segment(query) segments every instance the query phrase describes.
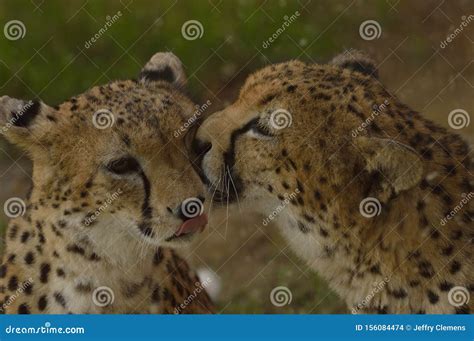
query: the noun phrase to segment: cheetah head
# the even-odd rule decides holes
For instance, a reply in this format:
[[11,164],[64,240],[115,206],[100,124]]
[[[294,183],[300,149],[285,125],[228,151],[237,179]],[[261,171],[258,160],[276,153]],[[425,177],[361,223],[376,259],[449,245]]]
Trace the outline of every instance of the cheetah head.
[[104,246],[118,239],[123,241],[123,247],[127,249],[131,245],[183,245],[204,228],[207,221],[204,211],[203,198],[204,190],[199,178],[186,158],[186,128],[195,110],[195,105],[183,94],[186,79],[181,62],[172,53],[156,53],[143,68],[137,80],[115,81],[102,86],[97,86],[53,108],[40,101],[24,101],[5,96],[0,98],[0,120],[2,134],[11,142],[26,150],[33,161],[33,188],[27,212],[35,211],[35,217],[49,222],[73,240],[84,238],[95,244]]
[[[421,179],[422,163],[413,149],[377,130],[375,124],[354,136],[353,132],[373,110],[373,106],[396,101],[384,89],[377,78],[377,71],[372,61],[360,52],[353,51],[336,57],[331,63],[323,65],[292,61],[268,66],[249,76],[241,90],[237,101],[223,110],[212,115],[199,126],[193,145],[195,160],[203,180],[217,200],[232,202],[239,199],[241,204],[248,202],[251,209],[261,210],[262,205],[273,208],[293,192],[303,192],[307,183],[305,196],[312,201],[314,189],[324,186],[334,193],[336,188],[340,191],[355,178],[353,192],[360,195],[373,191],[378,198],[389,200],[392,195],[411,188]],[[388,117],[380,117],[377,123],[390,123]],[[300,199],[295,205],[303,206],[304,202]],[[384,174],[377,177],[373,175],[378,171]],[[386,130],[394,133],[392,126]]]

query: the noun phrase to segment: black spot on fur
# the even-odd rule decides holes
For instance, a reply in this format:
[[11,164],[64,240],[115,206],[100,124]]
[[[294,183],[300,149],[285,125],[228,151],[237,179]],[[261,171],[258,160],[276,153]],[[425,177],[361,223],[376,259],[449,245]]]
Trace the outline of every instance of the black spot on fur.
[[297,224],[300,231],[305,234],[309,232],[310,232],[310,230],[306,225],[299,221],[298,220]]
[[9,279],[8,284],[8,288],[10,291],[14,291],[18,289],[18,280],[17,276],[13,276]]
[[21,235],[21,241],[22,243],[26,243],[28,240],[30,236],[30,233],[26,231]]
[[35,259],[33,252],[29,252],[25,255],[24,259],[26,264],[30,264],[34,263]]
[[441,254],[444,256],[451,256],[453,252],[454,248],[454,246],[452,245],[450,245],[446,247],[441,249]]
[[453,284],[446,281],[444,281],[439,284],[439,287],[441,291],[446,291],[444,292],[451,290],[454,286]]
[[437,294],[430,290],[427,291],[428,298],[431,304],[436,304],[439,300],[439,296]]
[[421,261],[419,264],[419,269],[420,275],[426,278],[432,278],[434,274],[434,270],[431,264],[427,261]]
[[38,301],[38,308],[40,311],[44,311],[46,309],[47,305],[47,297],[48,296],[44,295],[40,297]]
[[407,297],[407,292],[402,288],[395,290],[392,291],[392,295],[396,298],[398,299],[402,299],[406,297]]
[[322,237],[328,237],[329,234],[328,231],[322,228],[320,228],[319,232]]
[[457,261],[455,260],[451,262],[450,267],[450,273],[453,274],[457,273],[461,268],[461,264]]
[[85,252],[84,248],[81,247],[76,244],[72,244],[74,245],[68,245],[66,249],[69,252],[78,254],[83,255],[85,254]]
[[42,263],[40,267],[40,282],[43,283],[47,283],[50,270],[51,270],[50,264],[46,263]]
[[376,274],[381,274],[380,267],[380,265],[378,264],[376,264],[372,266],[369,270],[371,273]]
[[7,270],[7,266],[4,264],[3,263],[0,267],[0,278],[5,278],[6,276]]
[[54,296],[56,302],[64,308],[66,307],[66,301],[64,297],[61,293],[57,292],[55,292],[53,296]]
[[23,303],[19,305],[18,310],[18,314],[30,314],[30,310],[27,304],[25,303]]
[[158,286],[156,286],[152,293],[151,298],[152,302],[157,303],[159,303],[161,299],[160,292],[160,287]]

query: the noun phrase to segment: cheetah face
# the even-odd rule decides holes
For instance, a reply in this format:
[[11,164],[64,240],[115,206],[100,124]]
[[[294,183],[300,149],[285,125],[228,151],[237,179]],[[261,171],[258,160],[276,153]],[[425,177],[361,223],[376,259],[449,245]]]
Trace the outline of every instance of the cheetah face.
[[[375,66],[365,55],[357,51],[352,54],[342,54],[326,65],[310,65],[297,61],[268,66],[250,76],[241,90],[238,100],[223,110],[212,115],[202,123],[197,132],[193,144],[194,159],[202,179],[215,199],[228,202],[240,199],[240,203],[251,202],[250,208],[262,212],[262,204],[272,208],[293,192],[304,191],[303,184],[310,184],[312,188],[324,187],[335,188],[346,186],[359,172],[368,179],[367,183],[356,181],[355,193],[362,193],[374,189],[381,192],[379,198],[389,198],[392,194],[411,187],[420,180],[422,169],[418,157],[413,150],[397,142],[367,131],[355,138],[351,134],[362,122],[361,117],[371,112],[379,99],[392,100],[376,78],[377,74]],[[370,173],[383,170],[384,176],[378,184]],[[314,201],[313,193],[306,192],[297,204],[301,205],[309,194]],[[403,169],[411,169],[408,173]]]
[[12,142],[27,150],[33,161],[33,177],[34,187],[31,197],[31,206],[40,207],[45,213],[45,219],[53,219],[66,227],[70,238],[87,238],[93,243],[106,245],[116,239],[124,240],[124,247],[151,245],[181,245],[189,241],[203,229],[207,222],[204,212],[204,187],[187,159],[185,125],[195,110],[194,104],[183,94],[182,89],[186,81],[181,63],[172,53],[158,53],[143,67],[138,80],[116,81],[102,86],[98,86],[54,108],[40,102],[26,102],[4,96],[0,98],[0,116],[4,135]]

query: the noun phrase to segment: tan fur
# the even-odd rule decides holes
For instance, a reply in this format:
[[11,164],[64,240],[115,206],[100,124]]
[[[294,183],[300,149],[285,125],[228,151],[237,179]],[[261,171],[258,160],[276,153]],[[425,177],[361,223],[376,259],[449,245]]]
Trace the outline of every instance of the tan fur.
[[[166,241],[167,237],[173,236],[182,222],[175,211],[184,199],[204,194],[204,189],[185,156],[186,150],[183,136],[175,137],[174,132],[182,126],[192,114],[195,105],[178,89],[184,84],[182,65],[173,54],[158,53],[145,67],[139,81],[118,81],[95,87],[55,108],[42,104],[37,112],[25,111],[23,115],[31,117],[30,123],[22,125],[21,119],[13,119],[25,102],[6,97],[0,98],[0,121],[4,127],[15,122],[2,132],[11,141],[26,149],[33,161],[33,188],[23,215],[10,221],[6,236],[6,249],[0,269],[0,308],[5,313],[209,313],[213,311],[212,303],[195,274],[172,247],[187,244],[187,240]],[[111,162],[129,155],[138,161],[141,171],[123,175],[112,173],[108,168]],[[93,114],[102,109],[109,111],[114,116],[114,125],[99,130],[93,123]],[[149,80],[146,73],[167,68],[180,77],[166,80]],[[139,226],[145,226],[150,234],[142,232]],[[113,295],[113,302],[105,295]]]
[[[473,298],[457,308],[447,300],[452,288],[458,286],[472,294],[474,287],[474,235],[472,201],[467,200],[451,219],[441,220],[468,196],[472,196],[472,165],[467,144],[457,135],[436,125],[402,103],[385,89],[377,78],[375,65],[359,51],[337,56],[329,65],[308,64],[294,61],[268,66],[248,77],[237,101],[205,120],[197,132],[195,146],[213,146],[210,150],[198,159],[203,178],[221,200],[240,201],[241,206],[268,215],[292,193],[298,193],[277,217],[276,222],[294,251],[325,278],[339,295],[344,298],[353,313],[375,312],[384,313],[467,313],[473,310]],[[291,114],[291,125],[277,130],[272,124],[271,115],[282,108]],[[380,204],[379,214],[371,217],[362,216],[360,206],[365,198],[375,198]],[[379,107],[388,102],[378,114],[373,114],[375,106]],[[194,147],[198,154],[210,148]],[[365,129],[357,129],[365,122]],[[249,125],[255,118],[259,122]]]

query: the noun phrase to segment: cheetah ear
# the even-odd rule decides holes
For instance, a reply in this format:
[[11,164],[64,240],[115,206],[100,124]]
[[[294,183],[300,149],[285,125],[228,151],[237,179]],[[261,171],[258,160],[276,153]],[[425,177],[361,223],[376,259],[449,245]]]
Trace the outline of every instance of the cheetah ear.
[[52,126],[57,120],[56,110],[39,101],[26,101],[5,96],[0,97],[0,98],[0,133],[6,137],[11,142],[27,150],[38,143],[44,135],[51,131]]
[[375,63],[368,55],[363,52],[358,50],[350,49],[338,55],[331,60],[330,64],[336,65],[343,68],[369,75],[375,78],[378,78],[378,71]]
[[413,187],[421,181],[423,172],[423,163],[421,158],[417,152],[410,147],[390,139],[359,137],[355,140],[356,148],[362,155],[365,161],[366,166],[366,170],[370,173],[375,171],[380,172],[381,176],[380,178],[382,191],[381,199],[388,200],[392,194],[397,194]]
[[147,81],[165,81],[174,85],[180,88],[186,87],[187,80],[183,66],[179,58],[172,53],[168,52],[164,53],[160,52],[152,56],[152,57],[140,72],[139,79],[144,82]]

